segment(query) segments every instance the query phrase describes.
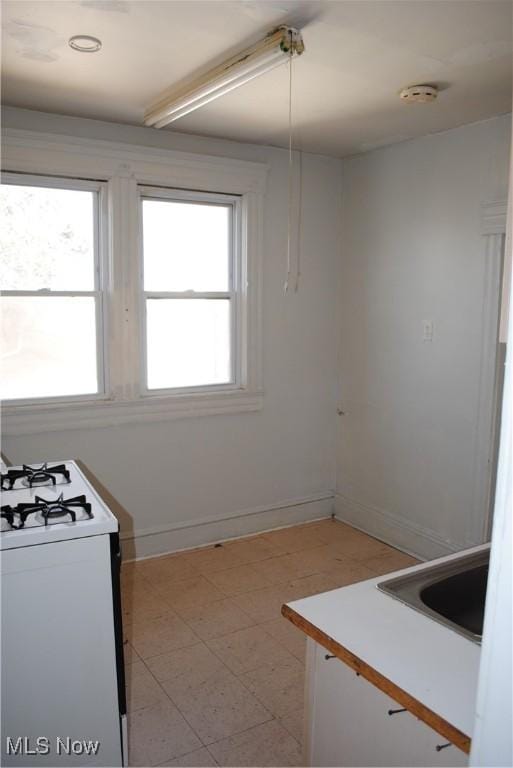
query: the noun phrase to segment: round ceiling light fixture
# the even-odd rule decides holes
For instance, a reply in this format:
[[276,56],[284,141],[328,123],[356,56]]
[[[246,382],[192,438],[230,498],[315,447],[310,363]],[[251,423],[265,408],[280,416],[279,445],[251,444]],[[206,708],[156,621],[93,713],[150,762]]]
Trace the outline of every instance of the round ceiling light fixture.
[[81,52],[88,52],[86,53],[98,52],[102,47],[102,41],[95,37],[88,35],[73,35],[68,42],[70,47],[74,50]]
[[438,89],[436,86],[428,85],[414,85],[402,89],[399,94],[400,98],[404,101],[410,103],[430,103],[437,99]]

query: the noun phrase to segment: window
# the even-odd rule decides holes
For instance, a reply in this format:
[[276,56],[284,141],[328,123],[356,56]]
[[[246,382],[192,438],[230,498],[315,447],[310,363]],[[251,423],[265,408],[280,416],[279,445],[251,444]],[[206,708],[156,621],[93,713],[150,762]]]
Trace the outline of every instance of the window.
[[261,269],[264,192],[268,168],[266,164],[74,137],[54,136],[7,129],[3,134],[2,160],[9,172],[3,175],[0,187],[0,253],[3,362],[0,377],[3,398],[2,433],[21,434],[208,415],[257,411],[262,407],[261,322]]
[[0,264],[2,275],[1,321],[1,343],[2,351],[1,388],[3,400],[22,401],[37,399],[95,397],[104,391],[102,314],[103,310],[101,276],[99,265],[99,202],[101,186],[97,183],[5,174],[0,185]]
[[142,212],[144,332],[143,337],[144,387],[147,391],[228,388],[240,385],[238,334],[238,299],[240,275],[239,220],[239,198],[232,196],[143,187],[140,191]]

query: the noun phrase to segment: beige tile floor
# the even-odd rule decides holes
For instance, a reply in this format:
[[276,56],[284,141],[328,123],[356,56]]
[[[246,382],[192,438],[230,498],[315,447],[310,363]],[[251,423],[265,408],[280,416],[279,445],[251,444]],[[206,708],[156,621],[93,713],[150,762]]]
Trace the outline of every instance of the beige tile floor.
[[324,520],[205,548],[124,565],[122,572],[130,759],[131,766],[300,766],[302,762],[302,733],[305,637],[280,615],[282,603],[380,575],[416,563],[414,559],[340,522]]

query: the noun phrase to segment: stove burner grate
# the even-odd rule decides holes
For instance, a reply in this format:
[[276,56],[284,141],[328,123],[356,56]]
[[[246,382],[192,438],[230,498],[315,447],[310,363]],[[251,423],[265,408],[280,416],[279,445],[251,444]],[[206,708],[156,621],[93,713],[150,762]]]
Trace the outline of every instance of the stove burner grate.
[[34,502],[26,503],[20,503],[13,507],[9,505],[5,505],[0,508],[0,516],[6,520],[12,529],[16,530],[24,528],[29,515],[39,513],[44,521],[44,525],[47,526],[50,520],[61,517],[69,516],[71,522],[76,522],[76,515],[77,511],[81,511],[85,513],[89,519],[93,518],[91,504],[86,501],[85,495],[64,499],[62,493],[56,500],[48,500],[36,495]]
[[25,485],[31,488],[37,486],[45,484],[56,485],[56,477],[62,477],[65,483],[70,483],[70,475],[69,471],[64,464],[49,466],[47,462],[38,467],[23,464],[21,469],[7,469],[7,472],[1,474],[1,488],[4,490],[14,490],[17,482],[20,481]]

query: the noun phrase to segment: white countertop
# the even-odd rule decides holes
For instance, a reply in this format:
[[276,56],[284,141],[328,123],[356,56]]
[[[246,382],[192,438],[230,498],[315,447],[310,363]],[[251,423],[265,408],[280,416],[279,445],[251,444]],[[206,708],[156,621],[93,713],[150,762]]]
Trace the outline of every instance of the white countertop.
[[[377,589],[377,584],[400,574],[423,570],[437,562],[448,562],[461,556],[463,552],[455,554],[366,581],[289,603],[295,612],[456,728],[471,737],[474,725],[478,672],[481,647],[472,641],[411,608]],[[486,549],[489,544],[468,549],[466,553],[477,552]]]

